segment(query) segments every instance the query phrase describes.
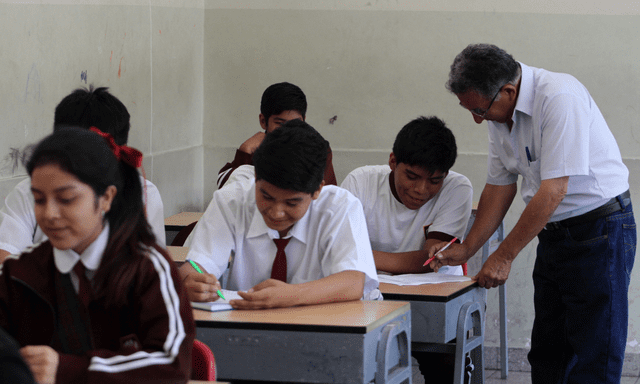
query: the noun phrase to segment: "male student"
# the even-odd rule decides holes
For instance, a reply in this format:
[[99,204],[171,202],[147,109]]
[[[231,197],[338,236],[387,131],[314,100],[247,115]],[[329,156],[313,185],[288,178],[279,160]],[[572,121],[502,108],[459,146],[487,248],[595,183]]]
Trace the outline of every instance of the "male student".
[[324,186],[323,177],[329,145],[316,130],[301,120],[292,120],[267,135],[254,154],[256,179],[236,182],[215,192],[212,201],[194,230],[194,237],[188,255],[205,273],[200,274],[187,262],[181,267],[180,271],[192,301],[215,301],[219,278],[227,268],[230,255],[234,254],[226,288],[238,291],[243,300],[232,300],[231,305],[238,309],[252,309],[295,306],[361,299],[374,299],[379,297],[377,276],[361,203],[346,190],[333,186]]
[[[457,238],[462,240],[471,214],[473,193],[470,181],[464,176],[450,170],[456,160],[457,150],[454,134],[446,127],[444,122],[436,117],[419,117],[406,124],[397,135],[387,165],[364,166],[356,169],[347,176],[341,185],[362,201],[377,270],[395,274],[431,272],[430,268],[423,265],[428,258],[428,250],[432,245]],[[442,267],[439,272],[462,275],[462,267]]]
[[[130,124],[130,115],[122,102],[108,92],[108,88],[104,87],[95,88],[91,85],[88,91],[85,87],[77,89],[63,99],[56,107],[54,117],[54,131],[61,127],[72,126],[77,126],[88,129],[93,126],[113,136],[118,145],[127,143]],[[15,254],[19,253],[29,246],[39,243],[48,238],[36,223],[30,179],[27,178],[21,182],[6,196],[4,206],[0,210],[0,263],[10,254]],[[147,219],[159,244],[164,246],[166,241],[164,226],[163,204],[157,186],[145,179],[145,204]]]
[[[295,119],[305,120],[307,105],[306,96],[298,86],[287,82],[270,85],[262,94],[259,118],[260,125],[265,132],[258,132],[244,142],[236,152],[234,160],[223,167],[218,174],[218,188],[222,188],[238,168],[244,165],[254,165],[253,154],[267,134],[277,129],[287,121]],[[332,162],[332,154],[329,146],[324,175],[324,181],[326,185],[337,185]],[[237,178],[244,178],[244,173],[253,177],[253,170],[243,167],[243,175]]]
[[[377,270],[396,274],[432,272],[431,268],[423,265],[428,258],[428,251],[431,246],[441,242],[463,237],[471,214],[473,190],[470,181],[464,176],[450,170],[458,156],[455,136],[438,117],[419,117],[406,124],[397,135],[387,165],[366,166],[355,169],[346,177],[341,186],[354,194],[362,202]],[[447,383],[452,381],[455,361],[449,355],[414,351],[413,355],[417,360],[426,382]],[[462,267],[440,267],[439,273],[462,275]]]
[[532,383],[619,383],[625,354],[628,318],[628,288],[636,250],[636,228],[629,190],[629,172],[622,160],[618,145],[601,112],[586,88],[573,76],[528,66],[517,61],[503,49],[491,44],[468,45],[453,61],[446,87],[455,94],[461,106],[469,111],[477,125],[487,120],[489,135],[489,157],[487,181],[480,198],[476,219],[465,242],[451,247],[432,263],[433,267],[465,263],[496,230],[516,195],[518,175],[522,175],[521,194],[527,205],[513,229],[485,263],[476,278],[480,286],[491,288],[506,283],[514,258],[536,235],[539,240],[533,274],[535,315],[528,358],[531,365]]

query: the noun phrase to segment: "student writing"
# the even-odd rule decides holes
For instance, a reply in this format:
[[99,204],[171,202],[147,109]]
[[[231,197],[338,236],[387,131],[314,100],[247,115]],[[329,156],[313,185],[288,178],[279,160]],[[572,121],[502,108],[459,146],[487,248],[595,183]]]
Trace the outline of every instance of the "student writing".
[[[301,120],[292,120],[266,136],[254,154],[255,178],[238,182],[216,191],[212,201],[194,230],[192,243],[188,257],[197,263],[205,273],[200,274],[188,263],[180,267],[191,301],[213,301],[217,299],[218,280],[226,269],[230,255],[234,255],[227,284],[228,289],[239,291],[244,300],[232,300],[231,305],[236,308],[259,308],[282,307],[379,297],[378,283],[361,204],[356,198],[340,187],[323,185],[323,177],[329,143],[313,128]],[[283,268],[281,261],[283,255],[285,263]]]

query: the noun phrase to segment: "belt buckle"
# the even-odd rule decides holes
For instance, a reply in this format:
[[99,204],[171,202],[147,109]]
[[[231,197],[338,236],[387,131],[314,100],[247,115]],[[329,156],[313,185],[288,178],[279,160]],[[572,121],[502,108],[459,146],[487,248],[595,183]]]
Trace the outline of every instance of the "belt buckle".
[[562,226],[558,223],[560,222],[549,222],[545,225],[544,229],[547,230],[557,230],[562,228]]

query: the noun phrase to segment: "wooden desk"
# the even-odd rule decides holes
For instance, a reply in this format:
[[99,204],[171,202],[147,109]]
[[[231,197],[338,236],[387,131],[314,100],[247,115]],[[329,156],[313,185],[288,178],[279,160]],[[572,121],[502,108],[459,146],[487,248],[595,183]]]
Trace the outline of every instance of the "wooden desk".
[[167,250],[174,262],[181,263],[185,262],[189,249],[189,247],[175,246],[166,246]]
[[[484,334],[484,307],[486,292],[484,288],[480,288],[474,281],[455,283],[429,284],[414,286],[399,286],[391,284],[381,283],[380,289],[384,296],[385,300],[396,300],[409,301],[411,305],[412,351],[426,351],[450,353],[455,353],[456,357],[454,384],[461,383],[465,364],[465,353],[472,351],[472,357],[475,368],[472,377],[474,383],[484,383],[484,369],[482,361]],[[473,336],[467,336],[472,328]]]
[[409,356],[411,314],[409,303],[387,301],[353,301],[349,302],[266,310],[239,310],[216,312],[194,310],[198,339],[208,345],[214,353],[219,377],[224,380],[259,380],[325,383],[331,382],[350,383],[385,383],[389,381],[411,383],[411,364]]
[[177,214],[176,214],[164,219],[165,227],[165,231],[180,231],[184,227],[194,222],[199,221],[203,214],[202,212],[182,212]]

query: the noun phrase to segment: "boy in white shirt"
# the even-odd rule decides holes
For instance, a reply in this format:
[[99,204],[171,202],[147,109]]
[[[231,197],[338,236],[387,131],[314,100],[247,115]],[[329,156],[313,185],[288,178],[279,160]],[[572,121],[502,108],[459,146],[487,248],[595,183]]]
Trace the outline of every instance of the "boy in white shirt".
[[[395,274],[432,272],[432,268],[423,265],[428,258],[428,250],[434,244],[463,237],[471,214],[473,190],[470,181],[464,176],[450,170],[457,156],[457,148],[454,135],[446,126],[444,122],[436,117],[420,117],[405,125],[397,135],[389,159],[389,165],[366,166],[355,169],[346,177],[341,186],[354,194],[362,202],[377,270]],[[411,354],[418,360],[420,369],[427,382],[440,383],[452,382],[454,363],[450,355],[433,353],[415,352]],[[439,268],[438,273],[462,275],[462,267]]]
[[[457,151],[454,135],[438,117],[420,117],[406,124],[396,137],[389,159],[389,165],[366,166],[355,169],[346,177],[341,186],[354,194],[362,202],[377,269],[394,274],[431,272],[431,268],[422,265],[428,258],[428,249],[434,244],[463,237],[471,214],[473,193],[471,184],[465,176],[449,170],[455,162]],[[458,266],[446,269],[440,268],[439,273],[462,275],[462,269]]]
[[[198,273],[188,262],[179,269],[192,301],[213,301],[217,299],[218,280],[225,271],[231,254],[233,259],[226,285],[228,289],[237,290],[244,300],[231,300],[231,305],[238,309],[252,309],[295,306],[361,299],[375,299],[379,297],[378,283],[361,203],[347,191],[332,185],[324,186],[323,177],[329,145],[316,130],[301,120],[291,120],[266,136],[254,154],[255,178],[234,183],[215,192],[211,203],[195,228],[188,258],[198,264],[204,273]],[[280,250],[276,244],[284,240],[285,244]]]
[[[94,88],[92,84],[89,89],[83,88],[78,88],[62,99],[56,107],[54,117],[54,131],[64,127],[75,126],[87,129],[93,126],[107,133],[111,134],[118,145],[127,144],[130,125],[130,115],[124,104],[109,92],[107,87]],[[5,198],[4,205],[0,210],[0,264],[9,254],[19,254],[28,247],[46,240],[47,237],[36,223],[30,178],[26,178],[18,184]],[[164,218],[163,203],[157,187],[151,182],[141,177],[143,183],[146,215],[157,241],[161,246],[165,246],[166,240],[164,226]]]

